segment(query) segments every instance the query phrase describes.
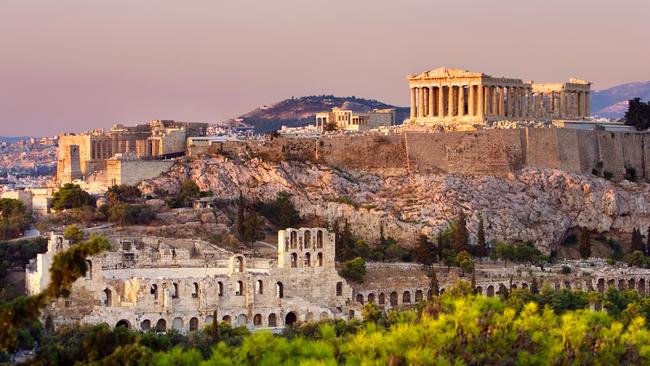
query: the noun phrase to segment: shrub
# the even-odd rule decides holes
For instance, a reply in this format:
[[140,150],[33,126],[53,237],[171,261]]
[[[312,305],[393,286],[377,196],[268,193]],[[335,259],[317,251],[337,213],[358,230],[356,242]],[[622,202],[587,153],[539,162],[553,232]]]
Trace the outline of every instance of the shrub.
[[280,228],[285,228],[292,227],[300,223],[300,216],[290,199],[290,195],[286,192],[278,192],[275,200],[270,202],[261,202],[256,204],[256,208],[260,214],[266,218],[275,225]]
[[612,172],[608,171],[604,171],[603,176],[605,179],[610,180],[614,177],[614,174]]
[[572,272],[572,268],[570,266],[564,265],[563,265],[561,269],[561,273],[564,274],[570,274]]
[[14,199],[2,198],[0,201],[0,239],[5,240],[15,238],[23,234],[24,231],[28,229],[32,221],[31,217],[27,211],[24,205],[21,201]]
[[637,179],[637,173],[635,168],[634,167],[626,166],[625,168],[626,172],[625,175],[625,179],[630,180],[628,181],[635,182]]
[[119,185],[115,185],[109,188],[105,195],[106,199],[110,202],[114,203],[121,202],[125,203],[132,202],[140,198],[142,194],[138,187],[124,184]]
[[145,205],[116,204],[108,209],[108,217],[109,221],[121,225],[137,225],[148,224],[155,218],[155,214],[149,205]]
[[53,194],[51,205],[54,210],[61,210],[95,205],[95,199],[88,193],[82,189],[78,184],[67,183]]
[[366,272],[366,264],[364,259],[360,257],[355,258],[344,262],[343,267],[340,273],[346,279],[358,282],[363,282]]
[[83,240],[84,234],[76,225],[68,225],[64,231],[64,238],[68,240],[72,243],[75,243],[80,241]]

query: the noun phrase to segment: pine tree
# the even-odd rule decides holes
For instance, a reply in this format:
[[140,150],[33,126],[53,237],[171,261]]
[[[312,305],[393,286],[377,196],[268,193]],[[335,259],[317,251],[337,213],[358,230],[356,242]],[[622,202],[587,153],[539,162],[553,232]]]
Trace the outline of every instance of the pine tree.
[[579,245],[579,250],[581,258],[586,259],[590,257],[591,257],[591,248],[590,235],[589,231],[585,228],[581,228],[578,239]]
[[454,226],[454,229],[452,235],[452,246],[454,250],[458,252],[469,249],[468,247],[469,241],[469,234],[467,229],[467,225],[465,213],[461,210],[459,214],[458,218]]
[[632,233],[631,246],[631,252],[638,251],[642,251],[640,252],[645,253],[645,246],[643,242],[643,239],[641,234],[640,229],[634,228]]
[[431,271],[429,275],[430,279],[429,288],[430,293],[434,296],[439,296],[440,292],[440,288],[438,280],[435,271]]
[[434,262],[435,256],[435,251],[432,243],[428,239],[426,235],[422,234],[417,238],[415,252],[416,256],[416,261],[426,266],[430,265]]
[[484,222],[482,216],[481,216],[479,220],[479,223],[477,235],[477,244],[478,248],[477,253],[479,257],[483,257],[487,256],[486,238],[485,237]]

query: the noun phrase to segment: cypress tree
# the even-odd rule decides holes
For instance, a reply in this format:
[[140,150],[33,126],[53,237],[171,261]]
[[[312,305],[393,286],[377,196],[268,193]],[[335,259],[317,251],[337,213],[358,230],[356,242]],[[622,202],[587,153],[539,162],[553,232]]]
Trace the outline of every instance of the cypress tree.
[[631,246],[631,252],[638,251],[642,251],[640,252],[645,253],[645,246],[643,242],[643,239],[641,234],[640,229],[634,228],[632,233]]
[[590,257],[591,257],[591,249],[590,236],[589,231],[585,228],[581,228],[581,231],[580,231],[578,240],[579,244],[579,250],[581,258],[586,259]]
[[485,239],[484,222],[482,216],[481,216],[479,220],[479,223],[477,235],[477,241],[478,249],[477,253],[479,257],[484,257],[487,255],[486,238]]

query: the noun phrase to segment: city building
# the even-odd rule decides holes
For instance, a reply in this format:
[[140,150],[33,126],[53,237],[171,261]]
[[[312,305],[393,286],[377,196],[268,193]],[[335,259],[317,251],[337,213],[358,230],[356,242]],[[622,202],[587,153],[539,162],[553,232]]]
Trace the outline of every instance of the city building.
[[384,126],[390,126],[395,124],[395,109],[375,109],[369,112],[355,112],[350,110],[346,110],[335,107],[329,112],[323,112],[315,114],[316,122],[316,126],[319,132],[325,130],[329,124],[333,124],[337,130],[360,131],[372,129]]

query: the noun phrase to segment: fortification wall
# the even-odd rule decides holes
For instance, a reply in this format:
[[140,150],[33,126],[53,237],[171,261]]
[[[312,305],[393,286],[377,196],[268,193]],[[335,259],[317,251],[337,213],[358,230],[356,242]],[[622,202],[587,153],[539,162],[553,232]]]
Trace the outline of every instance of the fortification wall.
[[266,141],[224,142],[210,148],[210,153],[244,154],[274,161],[289,160],[310,160],[342,168],[361,169],[370,171],[441,172],[505,176],[526,167],[558,169],[574,173],[591,174],[593,169],[612,173],[616,179],[625,178],[626,166],[635,168],[638,178],[649,179],[650,143],[650,133],[592,131],[555,128],[525,128],[513,129],[436,133],[421,131],[404,131],[400,133],[329,136],[318,139],[292,139],[278,138]]

